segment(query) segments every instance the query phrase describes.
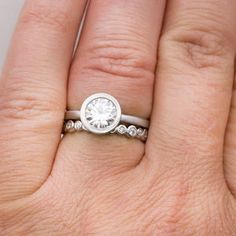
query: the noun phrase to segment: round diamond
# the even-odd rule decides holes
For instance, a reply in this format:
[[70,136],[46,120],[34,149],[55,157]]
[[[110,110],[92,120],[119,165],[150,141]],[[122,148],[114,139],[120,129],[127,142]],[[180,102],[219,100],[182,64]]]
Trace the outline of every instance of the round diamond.
[[74,122],[71,120],[70,120],[66,122],[65,127],[65,131],[68,132],[73,132],[74,130]]
[[76,121],[74,124],[74,128],[77,132],[78,131],[82,130],[82,125],[81,121]]
[[135,137],[137,134],[137,128],[134,126],[132,125],[128,127],[128,132],[131,137]]
[[119,104],[116,100],[116,99],[111,96],[107,94],[96,94],[86,99],[82,106],[81,111],[81,120],[84,126],[90,131],[96,133],[107,133],[115,128],[118,124],[120,120],[121,112]]
[[116,107],[113,102],[105,98],[99,98],[92,100],[87,106],[85,112],[85,116],[89,123],[91,125],[98,129],[102,129],[107,127],[111,125],[115,120],[117,115],[117,111]]
[[117,127],[117,130],[119,134],[125,134],[127,130],[127,129],[125,125],[121,125]]
[[137,133],[138,136],[142,136],[144,134],[144,130],[142,128],[138,128]]

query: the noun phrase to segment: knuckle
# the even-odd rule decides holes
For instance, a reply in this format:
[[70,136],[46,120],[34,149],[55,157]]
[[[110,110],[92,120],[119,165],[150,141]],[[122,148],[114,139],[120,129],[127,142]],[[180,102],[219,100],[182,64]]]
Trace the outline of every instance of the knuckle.
[[30,5],[23,15],[22,14],[21,21],[22,25],[28,25],[36,27],[41,27],[45,29],[49,29],[61,32],[67,32],[69,25],[68,26],[69,20],[69,13],[61,7],[62,3],[52,7],[48,2],[42,1],[36,1],[36,2]]
[[24,95],[20,95],[19,97],[15,97],[14,95],[11,95],[3,99],[2,98],[0,103],[1,111],[1,116],[7,116],[8,120],[9,118],[14,120],[21,119],[27,119],[32,116],[33,111],[37,117],[38,113],[34,111],[38,111],[43,109],[41,109],[41,104],[35,99],[33,95],[27,94]]
[[7,121],[12,120],[12,121],[21,120],[26,120],[24,121],[35,119],[37,120],[40,119],[47,121],[57,118],[61,110],[61,105],[57,97],[58,91],[51,89],[50,86],[47,87],[41,84],[35,84],[29,79],[18,77],[13,78],[7,78],[11,82],[1,86],[0,107],[0,115],[3,120],[6,119]]
[[[72,80],[76,80],[87,90],[84,90],[84,96],[91,92],[95,91],[100,87],[106,85],[107,90],[113,93],[118,98],[122,96],[121,103],[124,110],[128,109],[132,113],[146,117],[150,116],[151,109],[152,90],[155,74],[156,58],[155,54],[150,49],[150,45],[148,45],[140,39],[132,39],[128,36],[123,34],[120,35],[116,34],[102,37],[98,36],[90,41],[86,46],[86,48],[80,48],[80,56],[74,61],[71,72]],[[134,102],[140,97],[140,88],[142,88],[142,92],[146,99],[145,103],[140,104],[139,108],[133,106]],[[78,75],[80,75],[79,81],[78,79]],[[132,96],[129,94],[131,90]]]
[[[155,57],[146,52],[135,45],[139,44],[136,41],[127,39],[97,39],[95,43],[88,48],[88,55],[89,61],[88,65],[85,65],[84,69],[98,73],[106,74],[120,77],[135,78],[145,77],[146,78],[153,78],[156,61]],[[129,47],[126,45],[130,45]]]
[[160,41],[161,46],[165,48],[170,48],[170,44],[173,51],[172,57],[175,59],[180,60],[190,65],[194,68],[200,69],[209,68],[222,68],[228,61],[228,56],[232,54],[233,47],[230,38],[229,33],[224,30],[220,26],[216,27],[213,27],[212,24],[205,24],[209,26],[195,27],[189,26],[187,27],[177,26],[176,29],[171,29],[165,32],[162,37]]

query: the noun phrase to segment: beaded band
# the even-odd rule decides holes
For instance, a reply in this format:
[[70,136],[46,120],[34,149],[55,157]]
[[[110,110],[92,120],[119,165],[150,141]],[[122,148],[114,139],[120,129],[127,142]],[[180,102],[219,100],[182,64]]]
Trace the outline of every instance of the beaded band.
[[122,114],[121,108],[117,100],[112,96],[108,94],[104,93],[98,93],[92,95],[85,100],[82,105],[80,110],[67,110],[65,113],[65,122],[64,133],[80,131],[84,130],[91,133],[100,135],[105,134],[116,134],[125,135],[131,138],[137,138],[143,141],[145,141],[147,138],[149,124],[149,120],[140,117]]
[[[122,124],[120,124],[113,130],[108,133],[113,134],[115,134],[124,135],[130,138],[136,138],[141,140],[142,141],[146,141],[148,133],[147,129],[139,127],[139,128],[133,125],[129,125],[129,126]],[[83,125],[81,121],[79,120],[77,121],[69,120],[65,122],[64,127],[64,133],[71,133],[84,131],[88,131]]]

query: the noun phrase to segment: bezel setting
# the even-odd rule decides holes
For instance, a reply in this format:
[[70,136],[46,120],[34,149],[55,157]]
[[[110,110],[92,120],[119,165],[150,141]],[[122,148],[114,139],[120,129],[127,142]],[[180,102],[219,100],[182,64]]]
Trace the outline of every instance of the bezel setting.
[[87,98],[83,103],[80,111],[80,115],[81,121],[84,127],[89,131],[93,133],[99,134],[103,134],[108,133],[116,128],[120,122],[121,116],[121,108],[117,100],[112,96],[108,94],[104,93],[97,93]]

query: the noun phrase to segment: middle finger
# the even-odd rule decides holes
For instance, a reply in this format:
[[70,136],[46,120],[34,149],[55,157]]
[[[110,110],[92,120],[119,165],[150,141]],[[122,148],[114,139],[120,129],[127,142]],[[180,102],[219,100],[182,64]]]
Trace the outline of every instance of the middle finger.
[[218,186],[222,189],[224,178],[223,174],[222,157],[225,130],[227,122],[230,104],[234,71],[235,49],[234,41],[235,35],[234,13],[232,6],[233,1],[218,1],[212,0],[204,1],[194,0],[190,1],[180,0],[173,0],[168,3],[164,29],[159,51],[158,81],[155,94],[155,104],[153,109],[151,130],[149,135],[152,139],[152,143],[146,144],[150,154],[149,158],[157,173],[173,173],[174,181],[179,177],[198,184],[202,181],[212,187]]

